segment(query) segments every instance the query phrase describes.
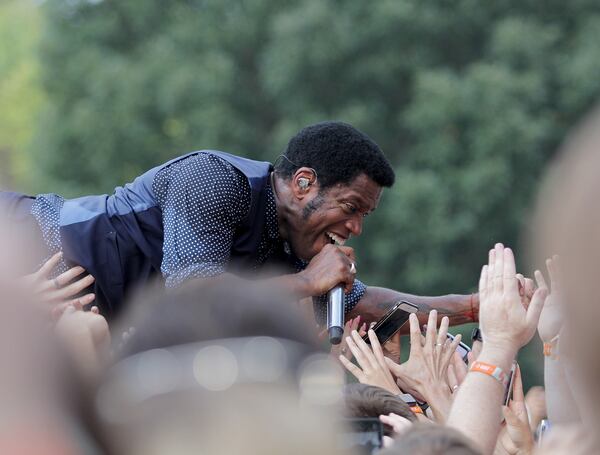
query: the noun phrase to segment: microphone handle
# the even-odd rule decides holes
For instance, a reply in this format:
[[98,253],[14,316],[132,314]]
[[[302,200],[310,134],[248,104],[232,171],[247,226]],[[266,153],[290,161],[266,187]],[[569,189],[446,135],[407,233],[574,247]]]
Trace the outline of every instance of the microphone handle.
[[342,285],[338,285],[331,289],[327,294],[327,325],[330,343],[335,345],[340,344],[343,336],[345,312],[345,300],[344,289]]

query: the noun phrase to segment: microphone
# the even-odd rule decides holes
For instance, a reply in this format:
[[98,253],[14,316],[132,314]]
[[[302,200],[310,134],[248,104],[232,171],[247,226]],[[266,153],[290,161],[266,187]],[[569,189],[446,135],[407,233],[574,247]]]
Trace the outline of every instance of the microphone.
[[331,289],[327,294],[327,326],[330,343],[334,345],[340,344],[343,336],[344,329],[345,307],[345,298],[343,285],[340,284]]

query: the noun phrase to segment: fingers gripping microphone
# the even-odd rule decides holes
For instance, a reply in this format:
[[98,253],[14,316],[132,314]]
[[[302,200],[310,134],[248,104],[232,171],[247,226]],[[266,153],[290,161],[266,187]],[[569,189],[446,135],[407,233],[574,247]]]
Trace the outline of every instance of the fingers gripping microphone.
[[343,336],[345,311],[345,300],[344,289],[342,285],[337,285],[327,293],[327,324],[329,339],[330,343],[335,345],[340,344]]

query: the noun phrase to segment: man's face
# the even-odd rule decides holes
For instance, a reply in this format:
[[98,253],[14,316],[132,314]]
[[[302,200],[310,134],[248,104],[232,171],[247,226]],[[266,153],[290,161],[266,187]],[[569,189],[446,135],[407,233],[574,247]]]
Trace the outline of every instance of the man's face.
[[324,246],[333,240],[342,245],[352,236],[359,236],[362,231],[363,218],[377,208],[383,189],[363,173],[347,184],[341,184],[335,185],[321,192],[318,185],[311,186],[309,193],[301,202],[300,212],[296,218],[289,240],[295,254],[302,259],[309,260],[321,251]]

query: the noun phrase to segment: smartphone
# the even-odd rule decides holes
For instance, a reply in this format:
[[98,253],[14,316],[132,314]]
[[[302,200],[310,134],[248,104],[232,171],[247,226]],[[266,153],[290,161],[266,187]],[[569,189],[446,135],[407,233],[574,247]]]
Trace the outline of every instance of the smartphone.
[[341,436],[339,444],[341,449],[345,451],[352,451],[352,453],[371,454],[382,448],[383,444],[383,423],[377,418],[349,418],[343,420],[346,424],[346,430]]
[[549,430],[550,426],[548,419],[542,419],[536,430],[535,434],[535,438],[538,445],[540,445],[543,441],[548,430]]
[[[417,313],[419,308],[415,305],[405,301],[401,301],[396,303],[372,328],[376,335],[381,345],[382,345],[394,335],[408,320],[411,313]],[[368,333],[363,336],[363,340],[368,344],[370,344]]]
[[[464,362],[468,364],[468,353],[471,352],[471,348],[466,344],[461,341],[457,347],[455,351],[459,353]],[[451,340],[452,341],[454,341],[455,337],[455,336],[449,333],[447,333],[447,338]]]
[[517,362],[515,361],[514,361],[511,367],[511,369],[509,375],[508,382],[505,390],[504,399],[504,405],[507,406],[512,398],[513,394],[513,389],[514,377],[517,366]]

